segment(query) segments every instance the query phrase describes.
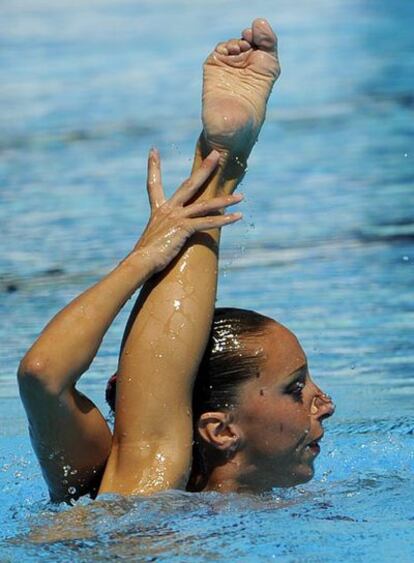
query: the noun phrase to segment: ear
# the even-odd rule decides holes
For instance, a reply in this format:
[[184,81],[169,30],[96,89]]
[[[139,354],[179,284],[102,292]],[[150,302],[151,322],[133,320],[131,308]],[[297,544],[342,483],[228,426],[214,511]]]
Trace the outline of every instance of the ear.
[[232,414],[218,411],[214,412],[203,413],[200,417],[198,423],[198,431],[202,439],[208,444],[216,449],[228,454],[234,453],[240,448],[242,441],[242,435],[240,427],[234,422]]

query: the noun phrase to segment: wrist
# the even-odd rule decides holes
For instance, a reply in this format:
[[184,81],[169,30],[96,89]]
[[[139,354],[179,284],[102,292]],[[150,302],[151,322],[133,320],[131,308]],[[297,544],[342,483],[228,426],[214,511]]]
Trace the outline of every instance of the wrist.
[[145,283],[156,271],[156,266],[149,252],[141,248],[137,247],[132,250],[120,264],[123,269],[133,272],[135,278],[139,281],[139,285]]

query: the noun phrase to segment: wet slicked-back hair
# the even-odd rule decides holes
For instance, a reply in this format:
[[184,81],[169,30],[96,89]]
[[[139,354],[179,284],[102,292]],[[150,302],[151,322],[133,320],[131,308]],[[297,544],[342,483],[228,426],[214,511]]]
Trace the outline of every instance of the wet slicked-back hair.
[[[270,323],[271,319],[253,311],[236,308],[216,308],[208,343],[196,377],[193,396],[193,416],[195,423],[203,412],[226,410],[237,404],[237,396],[240,385],[251,378],[258,376],[263,356],[261,349],[250,344],[249,338],[265,334]],[[106,390],[106,399],[112,411],[115,411],[116,385],[117,373],[109,379]]]
[[241,384],[254,377],[258,377],[263,357],[263,352],[257,342],[253,343],[251,339],[267,332],[271,319],[253,311],[236,308],[216,308],[214,316],[210,336],[195,382],[193,397],[193,415],[195,423],[203,412],[228,410],[237,404],[238,391]]

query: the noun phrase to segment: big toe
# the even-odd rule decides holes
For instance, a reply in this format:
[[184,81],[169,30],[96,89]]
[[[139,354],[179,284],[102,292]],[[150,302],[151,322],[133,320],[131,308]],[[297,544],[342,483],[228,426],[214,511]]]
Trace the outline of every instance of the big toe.
[[252,26],[252,39],[254,46],[262,50],[270,52],[276,50],[277,40],[276,36],[267,20],[262,18],[258,18],[253,21]]

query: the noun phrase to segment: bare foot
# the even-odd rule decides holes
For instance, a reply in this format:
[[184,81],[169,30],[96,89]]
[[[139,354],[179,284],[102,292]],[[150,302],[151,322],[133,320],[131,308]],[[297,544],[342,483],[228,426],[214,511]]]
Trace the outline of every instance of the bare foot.
[[257,138],[265,117],[266,104],[273,85],[280,73],[280,69],[277,54],[277,39],[267,21],[263,19],[255,19],[251,27],[243,31],[241,39],[233,39],[218,45],[214,51],[207,59],[204,66],[203,100],[203,109],[202,116],[204,128],[203,135],[208,150],[214,148],[228,155],[229,162],[244,167],[247,158]]

